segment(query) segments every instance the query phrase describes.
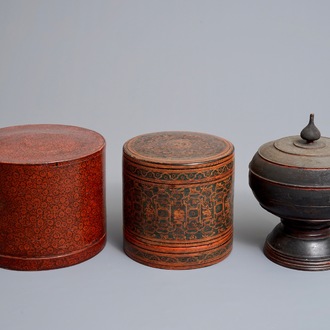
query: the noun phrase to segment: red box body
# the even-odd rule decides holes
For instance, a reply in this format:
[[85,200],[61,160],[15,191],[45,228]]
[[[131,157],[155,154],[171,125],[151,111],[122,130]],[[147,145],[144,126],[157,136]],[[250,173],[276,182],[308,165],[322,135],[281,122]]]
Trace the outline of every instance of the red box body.
[[0,267],[19,270],[43,270],[64,267],[76,264],[92,257],[103,249],[106,239],[106,221],[104,176],[105,148],[105,142],[102,136],[95,132],[82,128],[63,125],[25,125],[0,129]]

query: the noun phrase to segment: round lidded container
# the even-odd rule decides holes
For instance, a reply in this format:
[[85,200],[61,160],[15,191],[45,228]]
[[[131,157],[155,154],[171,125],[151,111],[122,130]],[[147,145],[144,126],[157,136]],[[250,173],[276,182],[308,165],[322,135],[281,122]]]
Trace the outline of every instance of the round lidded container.
[[78,127],[62,125],[23,125],[4,128],[0,129],[0,267],[18,270],[43,270],[64,267],[79,263],[92,257],[102,250],[106,241],[104,172],[105,152],[105,140],[101,135],[93,131]]
[[330,139],[322,136],[314,124],[314,115],[311,113],[309,123],[301,132],[300,136],[291,136],[267,143],[261,146],[249,165],[249,184],[260,205],[268,211],[280,217],[281,221],[269,235],[266,240],[264,248],[265,255],[274,262],[286,267],[302,270],[325,270],[330,269]]
[[168,269],[190,269],[208,266],[216,263],[227,257],[232,248],[233,225],[234,159],[234,147],[229,141],[209,134],[189,132],[174,131],[152,133],[146,134],[133,138],[125,143],[123,149],[123,187],[124,219],[124,249],[127,255],[136,261],[149,266]]

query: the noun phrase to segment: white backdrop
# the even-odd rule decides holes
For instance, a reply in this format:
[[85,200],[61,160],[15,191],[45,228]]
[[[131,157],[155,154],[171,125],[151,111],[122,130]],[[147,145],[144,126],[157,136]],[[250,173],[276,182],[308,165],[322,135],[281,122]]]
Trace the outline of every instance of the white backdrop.
[[[42,272],[19,272],[0,269],[0,329],[7,329],[220,329],[329,329],[329,272],[304,272],[287,269],[274,264],[263,256],[262,247],[265,238],[279,220],[261,209],[248,187],[248,163],[261,144],[285,136],[298,134],[307,123],[310,111],[315,113],[315,122],[324,136],[330,136],[330,19],[330,1],[210,1],[180,0],[36,1],[0,0],[0,106],[2,127],[30,123],[59,123],[86,127],[100,132],[107,139],[107,186],[108,242],[105,249],[93,259],[69,268]],[[121,155],[123,142],[141,133],[164,130],[186,130],[211,133],[229,139],[236,147],[235,215],[235,235],[233,252],[225,261],[204,269],[185,271],[169,271],[149,268],[132,261],[122,252]]]

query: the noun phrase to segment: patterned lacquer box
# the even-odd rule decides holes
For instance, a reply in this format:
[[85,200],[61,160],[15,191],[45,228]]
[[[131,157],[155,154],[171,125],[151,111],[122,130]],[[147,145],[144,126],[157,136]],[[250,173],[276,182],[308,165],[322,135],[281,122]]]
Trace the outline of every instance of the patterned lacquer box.
[[0,129],[0,267],[19,270],[42,270],[69,266],[83,261],[94,256],[103,249],[106,240],[105,203],[104,181],[105,141],[101,135],[93,131],[77,127],[62,125],[24,125]]
[[123,192],[124,214],[124,249],[127,255],[136,261],[149,266],[168,269],[189,269],[202,267],[214,264],[225,258],[230,252],[232,247],[233,225],[233,205],[234,147],[229,141],[209,134],[177,131],[179,132],[162,132],[146,134],[133,138],[125,143],[123,149]]

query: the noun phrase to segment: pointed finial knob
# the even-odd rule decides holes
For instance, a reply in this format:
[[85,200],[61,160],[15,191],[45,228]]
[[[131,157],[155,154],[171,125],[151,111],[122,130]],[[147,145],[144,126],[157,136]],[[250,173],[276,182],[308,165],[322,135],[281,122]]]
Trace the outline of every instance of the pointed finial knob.
[[300,135],[302,139],[306,140],[307,143],[311,143],[317,140],[321,137],[321,134],[317,127],[315,126],[314,121],[314,114],[310,114],[310,119],[308,125],[301,131]]

